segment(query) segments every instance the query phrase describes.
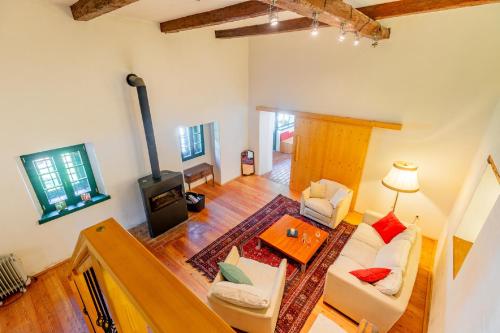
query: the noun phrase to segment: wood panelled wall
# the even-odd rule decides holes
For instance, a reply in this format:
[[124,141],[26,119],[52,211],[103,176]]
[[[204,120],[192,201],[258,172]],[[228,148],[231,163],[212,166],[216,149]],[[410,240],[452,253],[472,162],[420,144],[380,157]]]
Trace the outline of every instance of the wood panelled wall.
[[345,185],[354,191],[351,209],[354,207],[361,178],[372,130],[372,127],[360,126],[298,116],[295,121],[294,156],[292,160],[290,186],[292,190],[301,191],[308,187],[311,181],[316,181],[323,178],[336,181]]
[[351,206],[352,211],[355,205],[359,186],[361,179],[372,130],[375,127],[390,130],[402,130],[402,124],[398,123],[321,114],[308,112],[284,110],[277,108],[265,106],[257,106],[256,111],[287,113],[295,116],[295,121],[293,155],[291,167],[290,189],[294,191],[302,191],[309,186],[311,181],[317,181],[324,178],[336,181],[345,185],[354,191]]

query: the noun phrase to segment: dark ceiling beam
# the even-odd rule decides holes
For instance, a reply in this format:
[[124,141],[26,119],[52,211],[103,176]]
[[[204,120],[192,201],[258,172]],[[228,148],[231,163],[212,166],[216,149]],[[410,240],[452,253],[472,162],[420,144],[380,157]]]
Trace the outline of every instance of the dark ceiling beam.
[[70,7],[72,12],[73,18],[79,21],[87,21],[95,18],[120,8],[135,2],[139,0],[79,0]]
[[402,16],[423,13],[461,8],[495,3],[499,3],[500,0],[405,0],[401,1],[397,1],[359,8],[357,9],[366,15],[376,20]]
[[[316,15],[319,21],[331,26],[338,27],[343,23],[346,30],[353,31],[358,31],[361,36],[373,39],[386,39],[390,37],[390,29],[381,25],[380,23],[364,14],[350,5],[340,0],[276,0],[275,5],[281,9],[291,11],[305,17],[312,18]],[[269,4],[273,0],[258,0]]]
[[[372,18],[377,20],[407,15],[460,8],[481,5],[496,3],[500,3],[500,0],[404,0],[357,8],[357,10]],[[311,29],[311,19],[303,19],[285,20],[280,22],[279,25],[272,28],[268,24],[256,25],[232,29],[220,30],[216,30],[215,34],[217,38],[230,38],[251,36],[260,35],[273,34],[285,32],[306,30]]]
[[268,14],[270,6],[269,5],[259,1],[246,1],[241,3],[201,13],[163,22],[160,25],[161,31],[165,33],[171,33],[210,26],[262,16]]
[[[220,30],[216,30],[215,33],[216,38],[227,39],[232,38],[252,36],[261,35],[281,33],[289,32],[298,31],[304,30],[306,26],[309,30],[312,25],[312,20],[308,18],[302,17],[303,18],[298,18],[281,21],[278,26],[272,26],[269,24],[264,24],[249,26],[242,27],[231,29]],[[320,27],[327,27],[328,25],[320,22]]]

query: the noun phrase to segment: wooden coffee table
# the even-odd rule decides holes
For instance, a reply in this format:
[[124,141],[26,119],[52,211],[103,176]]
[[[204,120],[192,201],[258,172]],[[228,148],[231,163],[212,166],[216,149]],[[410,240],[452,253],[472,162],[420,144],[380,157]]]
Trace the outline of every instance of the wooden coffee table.
[[[321,246],[328,239],[328,233],[312,225],[302,221],[289,215],[285,215],[262,233],[259,237],[258,247],[260,248],[262,241],[274,248],[301,264],[301,271],[304,272],[307,264],[312,257]],[[287,237],[287,230],[290,228],[294,228],[298,230],[298,238]],[[303,234],[307,234],[309,241],[303,242]],[[316,232],[319,232],[319,239],[316,235]]]

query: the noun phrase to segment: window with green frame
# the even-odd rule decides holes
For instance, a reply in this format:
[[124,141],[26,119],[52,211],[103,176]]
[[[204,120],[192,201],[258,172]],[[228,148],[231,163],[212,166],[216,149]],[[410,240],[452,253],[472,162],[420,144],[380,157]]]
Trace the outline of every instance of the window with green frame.
[[[86,149],[84,144],[77,145],[21,156],[21,159],[40,205],[42,209],[43,214],[39,222],[44,223],[77,210],[81,209],[104,200],[109,199],[109,196],[101,194],[98,189]],[[64,201],[66,207],[57,209],[56,204]],[[82,200],[82,194],[90,194],[90,200]]]
[[198,126],[187,127],[183,127],[179,129],[179,133],[181,146],[181,151],[182,161],[186,161],[197,157],[205,155],[205,149],[204,136],[203,125],[196,125]]

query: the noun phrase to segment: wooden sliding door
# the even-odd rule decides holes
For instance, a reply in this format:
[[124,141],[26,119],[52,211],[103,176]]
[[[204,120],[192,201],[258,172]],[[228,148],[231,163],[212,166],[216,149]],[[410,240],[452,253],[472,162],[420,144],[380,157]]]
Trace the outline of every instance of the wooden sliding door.
[[351,209],[354,207],[372,130],[372,126],[366,126],[342,123],[319,117],[315,118],[296,114],[294,138],[294,155],[292,159],[291,170],[290,189],[297,191],[301,191],[308,187],[311,181],[316,181],[323,178],[333,180],[343,184],[352,189],[354,193]]

